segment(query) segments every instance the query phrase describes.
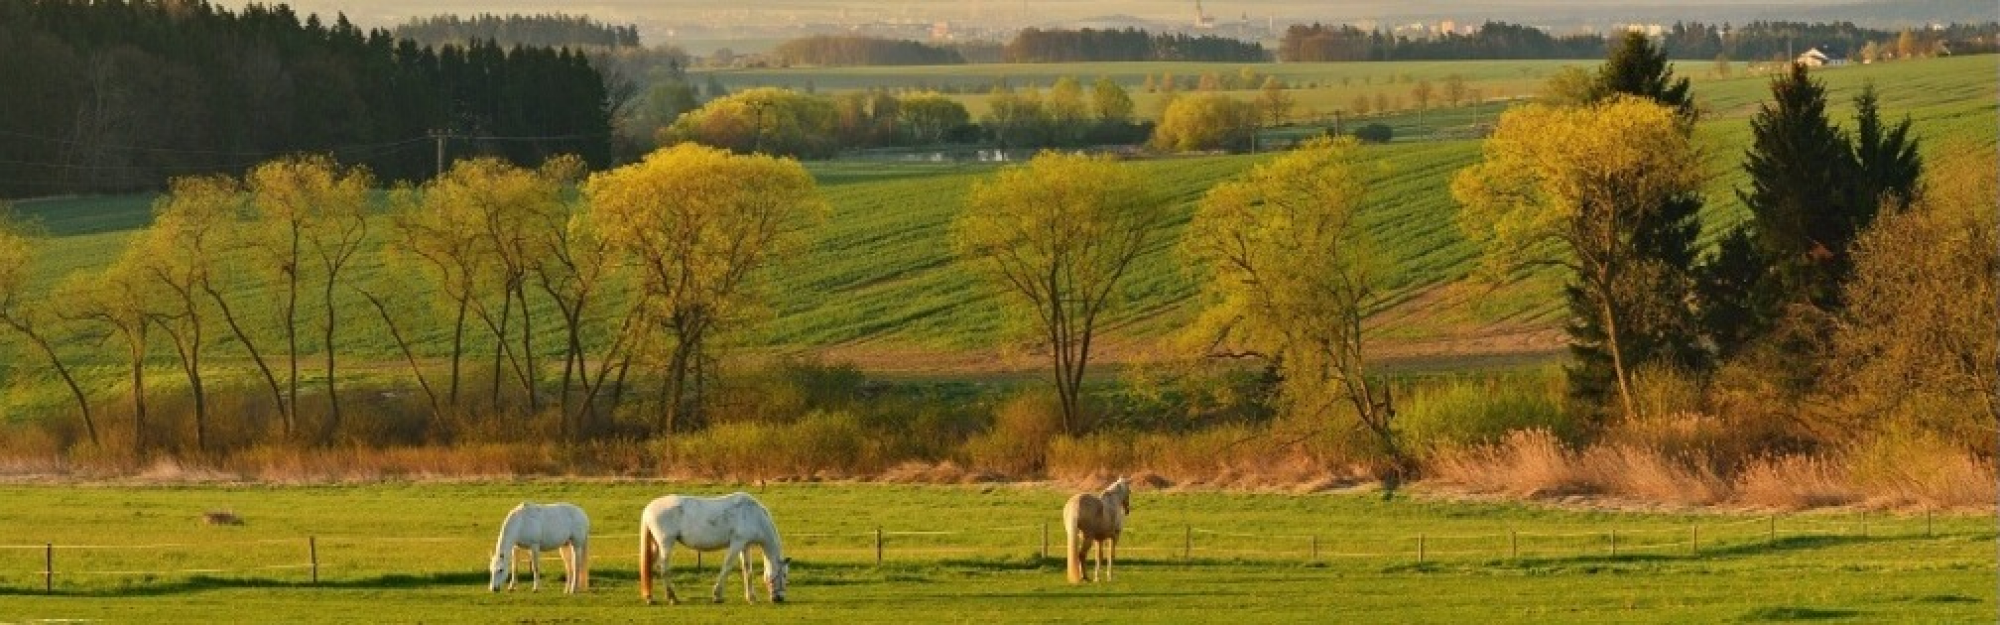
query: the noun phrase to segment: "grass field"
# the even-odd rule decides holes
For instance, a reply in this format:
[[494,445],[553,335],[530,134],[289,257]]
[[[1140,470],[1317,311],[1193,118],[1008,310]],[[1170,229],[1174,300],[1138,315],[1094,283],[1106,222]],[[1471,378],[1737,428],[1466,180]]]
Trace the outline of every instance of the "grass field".
[[[1002,328],[996,299],[953,260],[947,236],[971,183],[993,172],[995,165],[833,161],[808,164],[835,210],[811,251],[778,273],[771,323],[736,342],[760,350],[874,359],[882,367],[909,370],[1028,368],[1030,360],[995,357],[993,336]],[[1371,325],[1384,340],[1375,352],[1389,357],[1552,353],[1560,311],[1554,276],[1525,274],[1497,287],[1467,280],[1478,253],[1456,229],[1448,185],[1452,174],[1479,158],[1476,139],[1398,143],[1369,149],[1380,164],[1371,172],[1374,205],[1366,217],[1381,250],[1391,256],[1390,297]],[[1816,74],[1828,84],[1836,120],[1850,116],[1850,99],[1865,81],[1874,81],[1890,118],[1910,115],[1932,158],[1954,148],[1993,149],[2000,88],[1992,79],[2000,55],[1830,69]],[[1169,200],[1167,225],[1134,272],[1128,306],[1110,321],[1107,360],[1131,358],[1192,317],[1196,284],[1180,269],[1175,250],[1195,203],[1211,185],[1247,170],[1265,155],[1158,158],[1133,163]],[[148,220],[146,197],[33,200],[16,205],[55,236],[38,269],[38,283],[45,286],[74,271],[102,266],[117,256],[125,237]],[[1733,191],[1745,182],[1738,163],[1749,138],[1747,121],[1767,95],[1766,77],[1707,78],[1704,64],[1682,70],[1697,77],[1695,92],[1707,111],[1699,136],[1712,166],[1705,217],[1709,237],[1746,216]],[[1265,65],[1257,69],[1296,80],[1332,81],[1407,74],[1434,78],[1458,72],[1480,80],[1533,80],[1561,64],[1540,62]],[[1154,63],[811,70],[822,90],[855,81],[945,77],[982,80],[984,71],[1035,80],[1060,74],[1151,73],[1199,69]],[[349,295],[340,302],[347,351],[367,360],[393,361],[399,356],[365,303]],[[449,333],[434,307],[412,301],[403,303],[419,351],[443,354]],[[1427,124],[1434,127],[1492,120],[1498,107],[1430,112]],[[360,284],[409,279],[365,254],[352,273]],[[110,378],[115,357],[85,347],[77,348],[84,363]],[[24,392],[32,398],[11,402],[18,408],[65,401],[59,393]],[[1421,133],[1410,114],[1385,116],[1405,136]],[[544,346],[557,349],[557,323],[542,323]],[[268,293],[244,290],[243,301],[268,300]],[[395,293],[410,296],[423,290],[402,288]],[[1312,132],[1298,127],[1274,134]]]
[[[1771,519],[1753,514],[1623,513],[1354,494],[1287,495],[1139,490],[1114,581],[1103,585],[1067,586],[1058,560],[1040,558],[1042,525],[1058,522],[1063,492],[1043,486],[938,486],[775,484],[755,492],[773,511],[794,562],[790,604],[744,606],[738,576],[725,589],[725,605],[640,606],[636,590],[636,512],[652,497],[672,491],[725,492],[730,485],[558,481],[307,486],[0,485],[10,509],[0,548],[0,620],[377,622],[622,621],[657,617],[710,622],[776,618],[812,622],[1068,622],[1199,621],[1526,622],[1839,620],[1940,622],[1990,620],[1996,609],[1992,518],[1981,516],[1887,517],[1840,511]],[[593,592],[567,598],[553,590],[488,594],[482,573],[501,516],[520,499],[573,501],[593,515]],[[687,568],[694,558],[681,549],[673,578],[684,597],[703,598],[714,576],[713,553],[698,576]],[[56,594],[41,595],[44,543],[55,543]],[[242,526],[204,526],[200,515],[226,509],[246,520]],[[308,584],[307,536],[316,537],[320,585]],[[876,566],[873,532],[885,530],[884,564]],[[1061,557],[1059,526],[1051,555]]]

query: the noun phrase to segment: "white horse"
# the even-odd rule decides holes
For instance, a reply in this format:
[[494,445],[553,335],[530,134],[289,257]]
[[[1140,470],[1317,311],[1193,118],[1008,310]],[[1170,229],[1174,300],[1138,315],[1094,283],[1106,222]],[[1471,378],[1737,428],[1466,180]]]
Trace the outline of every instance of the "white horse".
[[589,521],[583,510],[569,503],[537,504],[524,502],[511,510],[503,523],[490,564],[491,579],[489,590],[498,592],[504,580],[509,591],[514,587],[514,551],[523,546],[531,551],[530,563],[534,579],[532,589],[539,591],[539,563],[542,550],[558,549],[563,558],[565,571],[565,594],[588,589],[588,551]]
[[1117,543],[1126,517],[1130,511],[1130,490],[1127,481],[1121,477],[1099,494],[1082,493],[1072,496],[1065,505],[1063,513],[1067,544],[1067,575],[1069,583],[1081,583],[1084,578],[1083,560],[1088,557],[1093,545],[1101,543],[1097,556],[1095,573],[1092,577],[1093,581],[1109,581]]
[[647,604],[652,603],[652,575],[656,558],[664,563],[663,583],[669,603],[679,603],[671,582],[671,551],[676,542],[699,551],[727,550],[722,559],[721,571],[713,590],[712,601],[719,603],[733,560],[741,566],[746,601],[753,602],[747,546],[758,545],[763,557],[763,579],[772,602],[781,604],[785,599],[790,560],[784,557],[778,534],[769,512],[750,495],[741,492],[719,497],[707,498],[670,495],[651,501],[641,516],[640,593]]

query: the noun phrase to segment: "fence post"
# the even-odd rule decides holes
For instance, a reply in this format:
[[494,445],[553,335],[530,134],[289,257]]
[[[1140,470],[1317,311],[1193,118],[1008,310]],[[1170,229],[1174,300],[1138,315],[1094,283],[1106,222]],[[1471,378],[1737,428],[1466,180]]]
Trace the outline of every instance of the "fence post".
[[1869,535],[1867,521],[1867,513],[1865,509],[1860,512],[1860,533],[1863,538],[1867,538]]
[[698,571],[704,566],[704,552],[697,550],[692,550],[695,552],[697,559],[695,570]]
[[1315,534],[1311,536],[1311,558],[1313,562],[1319,562],[1319,543],[1318,536]]
[[1184,546],[1183,561],[1191,560],[1191,550],[1192,540],[1191,525],[1184,525]]
[[1418,538],[1417,561],[1418,565],[1424,563],[1425,557],[1425,537],[1423,534],[1419,534]]
[[1694,554],[1698,555],[1700,551],[1699,534],[1699,528],[1698,523],[1694,524],[1691,524],[1691,550]]
[[309,557],[311,580],[312,585],[318,585],[319,577],[316,542],[316,536],[309,536],[308,542],[309,550]]
[[53,566],[53,547],[52,543],[45,543],[45,568],[44,572],[45,584],[45,594],[52,594]]
[[1615,529],[1609,531],[1609,546],[1610,556],[1614,558],[1617,556],[1617,545]]
[[1042,560],[1048,560],[1049,540],[1049,522],[1045,520],[1042,526],[1041,549],[1040,556]]
[[1516,530],[1510,530],[1509,534],[1510,542],[1510,559],[1518,559],[1518,534]]
[[883,559],[883,531],[879,525],[875,531],[875,540],[876,562],[878,567],[882,565]]

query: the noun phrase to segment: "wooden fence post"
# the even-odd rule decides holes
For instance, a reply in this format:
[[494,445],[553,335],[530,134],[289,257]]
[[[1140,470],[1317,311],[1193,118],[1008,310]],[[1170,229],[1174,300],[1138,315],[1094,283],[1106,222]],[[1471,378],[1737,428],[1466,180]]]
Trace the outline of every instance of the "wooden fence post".
[[1311,559],[1314,563],[1319,561],[1319,543],[1318,536],[1315,534],[1311,536]]
[[1617,539],[1615,529],[1609,531],[1609,552],[1611,557],[1615,558],[1617,555]]
[[1417,547],[1417,563],[1420,564],[1424,563],[1425,557],[1425,536],[1419,533]]
[[45,584],[45,593],[52,594],[53,588],[53,547],[52,543],[45,543],[45,568],[44,572]]
[[1191,525],[1184,525],[1184,547],[1183,558],[1184,562],[1191,560],[1191,552],[1192,540]]
[[695,552],[697,560],[695,570],[698,571],[704,566],[704,552],[697,550],[692,550]]
[[1518,559],[1518,534],[1516,530],[1510,530],[1509,534],[1510,540],[1510,559]]
[[1698,556],[1700,552],[1699,533],[1699,528],[1698,523],[1694,524],[1691,524],[1691,551]]
[[311,578],[311,584],[317,585],[319,578],[319,571],[316,544],[316,536],[309,536],[309,558]]
[[1049,540],[1049,522],[1045,520],[1042,526],[1041,549],[1040,556],[1042,560],[1048,560]]
[[878,567],[882,565],[883,561],[883,531],[879,525],[875,531],[875,541],[876,563]]
[[1860,533],[1863,538],[1869,537],[1867,519],[1868,521],[1867,512],[1865,509],[1860,512]]

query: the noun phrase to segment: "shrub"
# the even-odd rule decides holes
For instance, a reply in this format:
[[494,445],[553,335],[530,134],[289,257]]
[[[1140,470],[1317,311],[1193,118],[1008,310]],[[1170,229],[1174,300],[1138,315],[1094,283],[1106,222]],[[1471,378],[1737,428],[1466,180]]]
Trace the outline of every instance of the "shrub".
[[1002,404],[995,413],[993,426],[990,430],[967,441],[965,451],[971,467],[1018,476],[1034,474],[1043,468],[1050,442],[1061,430],[1061,412],[1057,398],[1047,391],[1030,391],[1017,396]]
[[1397,424],[1411,452],[1421,458],[1442,450],[1495,443],[1515,430],[1543,430],[1564,441],[1576,441],[1582,433],[1582,426],[1563,410],[1561,381],[1557,374],[1546,374],[1478,380],[1456,379],[1439,383],[1421,384],[1404,392],[1398,405]]
[[1392,126],[1380,123],[1369,123],[1361,126],[1352,131],[1352,135],[1364,143],[1377,144],[1385,144],[1392,141],[1394,133]]

